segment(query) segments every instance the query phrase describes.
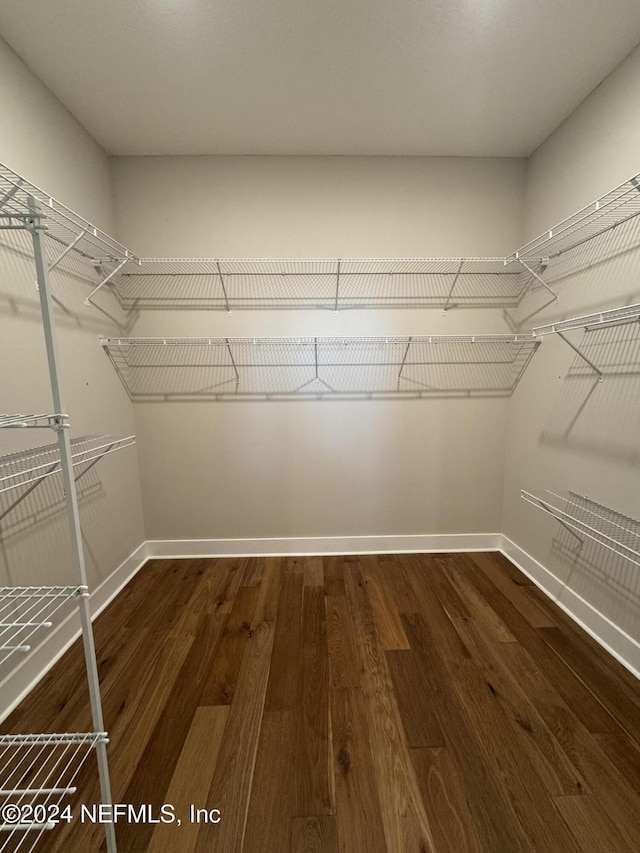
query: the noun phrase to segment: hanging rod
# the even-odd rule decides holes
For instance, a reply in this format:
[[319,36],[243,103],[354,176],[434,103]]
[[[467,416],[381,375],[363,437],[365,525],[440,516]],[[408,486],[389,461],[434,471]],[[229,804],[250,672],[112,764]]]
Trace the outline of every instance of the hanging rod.
[[[33,201],[38,205],[47,235],[71,250],[93,260],[114,262],[126,260],[137,263],[137,256],[120,243],[52,197],[47,193],[15,172],[4,164],[0,163],[0,230],[12,230],[29,228],[33,217]],[[59,263],[60,257],[53,264]]]
[[554,516],[558,521],[572,529],[582,536],[589,538],[617,554],[640,566],[640,521],[627,516],[596,502],[590,498],[571,491],[561,494],[546,490],[541,493],[532,493],[522,490],[521,497],[534,506]]

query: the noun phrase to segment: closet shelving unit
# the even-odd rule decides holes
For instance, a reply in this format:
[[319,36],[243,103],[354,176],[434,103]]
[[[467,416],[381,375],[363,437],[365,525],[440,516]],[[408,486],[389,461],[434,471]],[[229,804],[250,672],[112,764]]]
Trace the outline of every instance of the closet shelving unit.
[[[26,488],[28,493],[48,476],[61,473],[77,579],[74,586],[4,587],[0,592],[0,661],[30,650],[31,640],[39,644],[43,630],[53,626],[53,617],[69,603],[75,602],[80,618],[94,731],[88,733],[4,735],[0,740],[0,805],[4,806],[0,835],[0,851],[34,851],[42,835],[56,826],[54,806],[66,806],[75,790],[73,783],[81,767],[91,754],[96,754],[102,804],[112,803],[103,719],[91,616],[74,469],[84,463],[84,473],[107,453],[132,445],[133,437],[83,437],[72,442],[60,382],[56,336],[49,273],[72,251],[90,263],[100,280],[95,290],[112,280],[119,270],[134,257],[126,248],[8,168],[0,164],[0,231],[25,231],[32,239],[54,414],[1,414],[0,429],[52,429],[57,443],[0,458],[1,491]],[[105,823],[107,853],[116,853],[114,825]],[[26,806],[34,807],[28,823],[13,822],[12,816],[23,814]],[[49,257],[47,246],[52,249],[53,261]],[[25,493],[9,507],[23,500]]]
[[539,339],[529,335],[435,335],[429,336],[382,337],[218,338],[103,338],[102,343],[132,400],[205,399],[230,400],[237,399],[366,398],[416,398],[434,396],[510,396],[539,344]]
[[630,561],[640,567],[640,521],[636,520],[600,504],[588,497],[573,492],[559,493],[547,490],[540,493],[531,493],[524,490],[520,493],[523,499],[552,516],[582,542],[584,537],[588,538]]
[[455,307],[482,308],[514,308],[518,306],[532,279],[543,268],[539,259],[530,259],[525,263],[518,258],[492,258],[279,258],[211,258],[205,259],[149,258],[127,263],[113,281],[112,290],[125,311],[161,309],[203,309],[231,311],[246,309],[314,308],[335,312],[358,308],[440,308],[444,313]]

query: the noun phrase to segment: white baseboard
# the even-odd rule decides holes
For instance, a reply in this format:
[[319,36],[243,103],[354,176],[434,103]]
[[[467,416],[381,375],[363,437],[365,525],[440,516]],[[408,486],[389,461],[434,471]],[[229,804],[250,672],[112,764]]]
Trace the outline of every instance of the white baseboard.
[[640,679],[640,643],[627,634],[576,592],[572,590],[548,569],[507,537],[503,536],[499,550],[542,590],[546,595],[635,676]]
[[499,550],[502,539],[501,534],[466,534],[311,537],[192,540],[148,540],[146,544],[148,558],[231,557],[264,556],[295,556],[394,553],[413,553]]
[[[50,631],[43,643],[32,653],[0,684],[3,700],[0,710],[0,722],[4,720],[45,675],[81,634],[80,623],[76,611]],[[92,592],[90,599],[92,620],[100,613],[135,575],[147,560],[147,543],[143,542],[131,555],[124,560],[112,574]]]

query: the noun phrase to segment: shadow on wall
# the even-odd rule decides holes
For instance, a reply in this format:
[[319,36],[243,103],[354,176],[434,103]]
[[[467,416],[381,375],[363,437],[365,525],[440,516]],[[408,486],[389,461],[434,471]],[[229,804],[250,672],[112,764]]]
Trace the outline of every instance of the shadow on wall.
[[[75,583],[68,528],[68,517],[61,476],[55,474],[40,481],[36,488],[20,487],[0,494],[0,585],[50,585]],[[77,489],[81,510],[87,562],[90,558],[92,506],[104,504],[104,491],[96,470],[92,468],[78,480]],[[99,524],[99,510],[94,523]]]
[[597,328],[584,332],[581,340],[570,332],[580,350],[603,374],[602,382],[583,359],[576,355],[562,386],[540,440],[540,444],[568,448],[585,455],[606,458],[634,466],[640,466],[640,323],[636,322],[625,325]]
[[[55,318],[57,324],[63,327],[78,329],[95,334],[125,334],[133,325],[138,315],[134,312],[124,312],[109,285],[96,294],[90,305],[84,303],[87,297],[101,281],[102,272],[87,258],[72,250],[57,264],[50,274],[52,296],[56,309]],[[0,242],[0,250],[3,255],[3,273],[0,282],[0,314],[20,317],[32,322],[41,322],[40,304],[36,290],[36,274],[30,235],[24,231],[3,232]],[[47,254],[51,265],[60,253],[61,246],[52,239],[47,239]]]
[[580,596],[588,602],[607,601],[607,612],[602,614],[635,640],[640,642],[640,626],[637,615],[640,604],[640,569],[634,563],[591,540],[585,539],[582,543],[569,531],[560,526],[553,539],[547,566],[563,585],[562,591],[556,596],[556,600],[567,605],[571,610],[576,609],[570,600],[572,594]]

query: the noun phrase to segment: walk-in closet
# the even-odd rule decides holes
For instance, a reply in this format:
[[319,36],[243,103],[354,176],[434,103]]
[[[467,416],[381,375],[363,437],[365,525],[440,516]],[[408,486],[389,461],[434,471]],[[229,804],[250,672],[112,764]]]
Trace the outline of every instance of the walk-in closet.
[[640,8],[626,0],[452,3],[209,3],[4,0],[0,13],[0,853],[635,853],[640,847]]

